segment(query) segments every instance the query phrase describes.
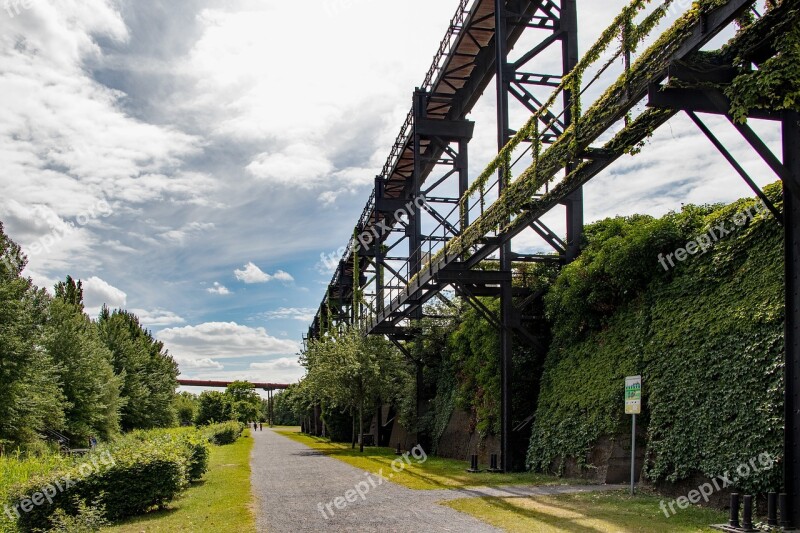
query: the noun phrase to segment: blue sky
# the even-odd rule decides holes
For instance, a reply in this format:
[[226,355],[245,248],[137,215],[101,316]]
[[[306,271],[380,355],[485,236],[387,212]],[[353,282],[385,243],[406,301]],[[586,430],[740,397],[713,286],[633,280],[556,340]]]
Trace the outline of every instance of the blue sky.
[[[27,273],[38,285],[50,287],[68,274],[84,280],[87,306],[93,314],[102,304],[134,310],[175,356],[185,377],[293,382],[303,374],[295,355],[331,274],[320,255],[334,253],[349,236],[411,102],[412,89],[421,82],[458,1],[313,0],[302,4],[273,0],[33,0],[25,4],[0,0],[0,185],[0,217],[7,231],[31,256]],[[686,118],[677,117],[652,138],[640,157],[623,159],[586,188],[587,220],[637,212],[662,214],[683,204],[725,201],[752,194]],[[469,117],[479,125],[470,148],[474,175],[494,155],[494,110],[490,90]],[[581,45],[584,50],[625,2],[580,0]],[[731,129],[717,118],[708,120],[762,185],[775,179]],[[770,125],[754,125],[774,147],[778,134]],[[517,108],[511,123],[522,123],[526,116]],[[537,248],[523,239],[519,247]]]

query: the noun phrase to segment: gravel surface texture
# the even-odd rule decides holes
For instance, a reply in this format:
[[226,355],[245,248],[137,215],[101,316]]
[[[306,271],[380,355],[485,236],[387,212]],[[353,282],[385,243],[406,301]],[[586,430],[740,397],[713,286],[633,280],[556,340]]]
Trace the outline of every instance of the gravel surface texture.
[[265,428],[262,432],[253,433],[255,444],[251,458],[253,490],[256,496],[258,530],[272,533],[306,531],[333,532],[473,532],[477,533],[502,531],[436,502],[468,497],[498,496],[503,497],[519,497],[614,489],[618,487],[578,486],[538,487],[518,486],[486,488],[481,487],[447,490],[413,490],[380,478],[375,472],[365,472]]

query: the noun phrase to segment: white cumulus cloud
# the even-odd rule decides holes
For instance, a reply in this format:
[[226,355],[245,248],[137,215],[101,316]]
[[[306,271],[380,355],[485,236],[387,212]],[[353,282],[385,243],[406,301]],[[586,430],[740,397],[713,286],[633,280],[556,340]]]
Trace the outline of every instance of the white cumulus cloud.
[[187,358],[175,358],[176,361],[181,369],[198,370],[224,370],[224,365],[210,358],[195,359]]
[[274,279],[285,282],[293,282],[294,280],[293,276],[286,272],[281,270],[278,270],[273,276]]
[[223,285],[218,282],[214,282],[213,287],[207,288],[207,292],[213,294],[222,295],[226,295],[230,294],[230,290]]
[[284,307],[273,311],[269,311],[260,315],[268,320],[275,319],[291,319],[306,322],[312,321],[316,313],[316,309],[310,308],[288,308]]
[[299,345],[294,341],[276,338],[268,333],[265,328],[253,328],[232,322],[210,322],[192,326],[164,329],[156,335],[176,357],[197,359],[210,358],[219,359],[291,354],[299,351]]
[[140,320],[141,324],[145,327],[149,328],[171,326],[186,323],[185,319],[173,312],[161,309],[150,310],[140,309],[131,309],[130,311],[136,315]]
[[84,300],[86,311],[90,316],[96,316],[99,312],[103,305],[105,305],[112,309],[125,309],[127,301],[127,294],[98,277],[93,276],[85,280],[82,280],[84,295]]
[[334,169],[330,161],[320,153],[318,147],[302,144],[296,144],[286,148],[280,152],[270,153],[261,153],[248,165],[247,169],[254,177],[278,185],[305,188],[313,188],[324,184],[328,176]]
[[247,284],[267,283],[275,279],[284,282],[290,282],[294,281],[293,276],[286,272],[281,270],[276,271],[275,274],[271,275],[263,271],[256,265],[252,262],[248,262],[242,269],[238,269],[234,271],[236,279]]

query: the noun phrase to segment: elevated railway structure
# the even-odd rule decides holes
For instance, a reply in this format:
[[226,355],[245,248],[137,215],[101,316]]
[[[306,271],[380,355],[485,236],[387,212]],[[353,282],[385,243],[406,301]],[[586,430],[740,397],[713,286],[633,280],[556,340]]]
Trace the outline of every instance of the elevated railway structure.
[[[261,389],[267,392],[268,410],[267,409],[268,424],[272,427],[274,419],[274,391],[279,390],[286,390],[290,386],[286,384],[255,382],[251,384],[257,389]],[[179,385],[184,386],[211,388],[226,388],[235,382],[225,381],[202,380],[182,379],[178,380]]]
[[[749,117],[770,120],[782,129],[783,157],[777,157],[748,125],[733,120],[728,99],[721,89],[743,72],[775,56],[774,42],[800,23],[800,1],[770,2],[772,8],[761,14],[754,0],[702,0],[689,7],[685,2],[633,0],[602,33],[598,42],[579,55],[576,0],[462,0],[422,85],[413,92],[412,105],[330,283],[307,336],[312,339],[344,324],[356,324],[367,334],[385,335],[409,355],[408,344],[419,339],[418,324],[426,302],[455,293],[497,326],[500,338],[501,396],[501,463],[504,470],[511,469],[510,431],[521,414],[511,413],[511,359],[513,342],[536,344],[525,328],[520,308],[538,295],[522,292],[514,283],[514,265],[530,262],[568,263],[579,254],[583,228],[583,185],[624,155],[638,152],[643,141],[675,115],[684,111],[784,225],[786,244],[786,411],[784,492],[790,494],[792,524],[800,526],[800,241],[800,128],[797,111],[750,110]],[[710,113],[727,118],[784,184],[783,212],[775,208],[700,116]],[[467,118],[494,79],[498,154],[478,176],[471,179],[468,148],[475,124]],[[516,253],[514,243],[523,234],[534,236],[552,252],[532,254]],[[511,105],[523,108],[531,118],[515,130],[510,123]],[[724,32],[731,39],[714,54],[700,51]],[[500,315],[494,314],[482,303],[481,297],[499,297]],[[560,233],[543,222],[564,216]],[[733,33],[734,22],[745,17],[751,21]]]
[[[187,386],[211,388],[226,388],[235,382],[223,381],[195,380],[187,379],[179,379],[178,382],[180,386]],[[283,390],[288,389],[289,385],[285,384],[253,382],[254,387],[257,389],[261,389],[267,391]]]

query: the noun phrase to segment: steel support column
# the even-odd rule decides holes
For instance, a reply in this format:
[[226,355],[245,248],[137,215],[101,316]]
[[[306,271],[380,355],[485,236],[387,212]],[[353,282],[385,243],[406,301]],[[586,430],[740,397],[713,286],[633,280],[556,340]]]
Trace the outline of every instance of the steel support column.
[[[385,259],[385,254],[383,248],[383,239],[376,237],[373,243],[376,273],[375,280],[376,291],[375,302],[375,309],[378,314],[384,310],[384,302],[385,294],[384,289]],[[385,193],[385,186],[382,178],[378,175],[375,179],[375,192],[376,198],[383,198]],[[382,216],[376,209],[376,217],[380,218]]]
[[791,528],[800,527],[800,198],[791,191],[800,185],[800,115],[796,112],[786,112],[783,119],[783,162],[786,172],[783,184],[785,247],[785,375],[784,492],[789,495],[789,514]]
[[[574,69],[579,60],[577,10],[576,0],[562,0],[561,9],[560,25],[562,32],[562,46],[563,72],[565,76]],[[580,247],[583,236],[584,217],[583,212],[583,188],[581,187],[567,197],[564,203],[566,210],[566,239],[567,245],[564,257],[566,263],[573,261],[580,254]],[[564,107],[565,127],[569,127],[572,122],[572,110],[571,106],[573,96],[580,97],[580,95],[574,95],[568,89],[564,94]],[[566,169],[568,173],[575,169],[571,163]]]
[[[553,44],[561,40],[562,66],[562,75],[569,73],[579,61],[578,52],[577,16],[576,0],[562,0],[558,14],[558,20],[554,20],[553,34],[513,64],[508,61],[508,45],[510,20],[519,25],[528,23],[520,12],[514,13],[507,7],[507,0],[495,0],[495,31],[498,150],[502,149],[510,139],[512,132],[509,128],[509,95],[513,94],[527,108],[533,112],[532,104],[538,102],[532,95],[512,85],[521,73],[524,79],[528,75],[519,71],[526,63]],[[512,456],[511,431],[513,425],[512,398],[512,379],[513,329],[519,327],[518,320],[513,304],[513,290],[511,281],[501,283],[500,294],[500,323],[501,415],[501,467],[505,472],[514,469],[514,460]],[[578,257],[583,233],[583,189],[578,189],[562,201],[566,208],[566,248],[562,259],[567,263]],[[514,259],[511,242],[507,240],[499,248],[499,268],[501,272],[511,273]],[[565,90],[563,129],[569,128],[571,122],[572,94]],[[504,191],[506,169],[500,168],[499,173],[499,193]],[[551,134],[558,135],[561,131],[556,123]],[[569,165],[565,170],[569,172],[573,169]]]
[[[459,149],[457,165],[459,169],[459,202],[463,199],[469,187],[469,163],[468,153],[469,139],[461,139],[459,142]],[[469,226],[469,213],[465,211],[463,218],[460,218],[459,231],[462,232]]]
[[[412,189],[409,199],[413,204],[421,195],[423,177],[422,173],[423,163],[421,158],[422,138],[420,127],[421,119],[425,114],[427,104],[425,92],[418,89],[414,91],[412,111],[413,115],[413,160]],[[408,277],[409,281],[420,272],[422,259],[422,213],[420,209],[408,209],[409,219],[406,234],[409,240],[409,266]],[[417,422],[422,417],[424,405],[424,368],[421,362],[417,362],[416,369],[416,414]],[[419,324],[424,312],[421,305],[407,316],[415,327]],[[422,339],[419,335],[415,340],[415,353],[420,354],[422,347]],[[416,433],[416,440],[418,445],[425,439],[418,429]],[[422,427],[418,422],[417,426]]]
[[[422,137],[419,129],[420,117],[424,116],[426,104],[425,93],[417,89],[414,94],[413,105],[414,122],[413,127],[413,149],[414,156],[412,181],[410,194],[407,200],[414,201],[421,196],[422,178],[422,161],[420,157]],[[406,234],[409,240],[409,280],[420,272],[422,255],[421,249],[422,243],[422,217],[419,209],[408,209],[408,225],[406,229]],[[421,318],[421,309],[419,315],[411,318],[416,319]]]
[[[512,282],[501,282],[500,297],[500,345],[501,403],[500,468],[507,473],[512,469],[510,434],[512,423],[511,379],[513,346],[510,324],[513,317]],[[508,143],[509,101],[510,81],[508,77],[508,52],[507,48],[508,20],[505,0],[495,0],[496,85],[497,95],[497,130],[498,152]],[[500,272],[511,272],[511,244],[509,240],[499,248]],[[501,195],[506,185],[505,180],[506,168],[502,166],[499,170],[499,192]]]

